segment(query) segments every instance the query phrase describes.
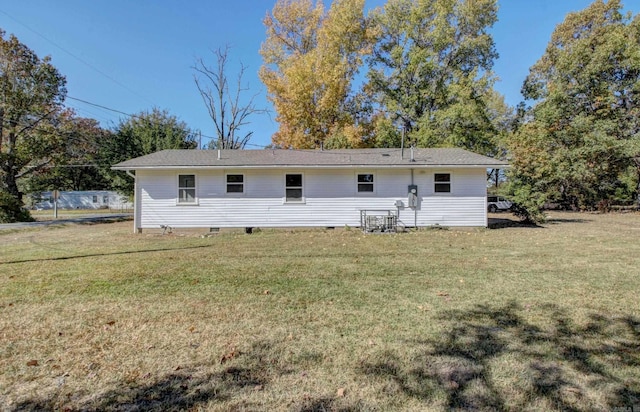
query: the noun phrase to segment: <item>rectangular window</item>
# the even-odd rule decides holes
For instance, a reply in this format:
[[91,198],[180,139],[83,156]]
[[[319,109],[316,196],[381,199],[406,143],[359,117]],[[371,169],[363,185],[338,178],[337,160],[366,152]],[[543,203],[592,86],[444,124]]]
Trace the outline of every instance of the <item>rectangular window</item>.
[[195,175],[191,174],[187,175],[178,175],[178,203],[196,203],[196,194]]
[[93,195],[92,198],[93,203],[98,203],[98,197],[97,195]]
[[240,174],[226,174],[226,193],[244,193],[244,175]]
[[357,188],[359,193],[370,193],[374,192],[374,174],[357,174]]
[[449,173],[435,173],[434,176],[434,193],[451,193],[451,177]]
[[103,198],[103,204],[107,204],[109,203],[109,199],[108,195],[104,195]]
[[285,192],[287,202],[303,202],[303,178],[302,174],[285,174]]

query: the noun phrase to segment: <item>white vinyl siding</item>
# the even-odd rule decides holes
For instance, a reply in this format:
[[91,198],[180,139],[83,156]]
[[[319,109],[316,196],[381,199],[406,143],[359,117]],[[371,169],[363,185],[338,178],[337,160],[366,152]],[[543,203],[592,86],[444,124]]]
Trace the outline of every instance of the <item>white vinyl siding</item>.
[[[400,200],[407,205],[407,188],[412,182],[410,169],[380,169],[363,171],[348,169],[307,169],[291,172],[285,169],[246,169],[242,172],[244,196],[240,197],[228,196],[227,191],[227,175],[241,173],[221,170],[150,171],[140,170],[136,173],[139,190],[137,210],[140,228],[158,228],[162,225],[177,227],[323,227],[330,226],[339,227],[360,225],[360,210],[390,210],[396,212],[396,201]],[[455,184],[455,190],[446,196],[434,192],[434,175],[438,169],[414,169],[413,184],[418,185],[419,207],[416,213],[408,207],[400,208],[400,220],[407,226],[427,226],[437,224],[445,226],[486,226],[486,169],[450,169],[451,179]],[[197,200],[199,207],[191,209],[186,213],[184,208],[176,207],[177,174],[197,174]],[[282,202],[286,193],[286,174],[302,176],[303,202]],[[375,193],[364,196],[357,191],[358,174],[374,173]]]

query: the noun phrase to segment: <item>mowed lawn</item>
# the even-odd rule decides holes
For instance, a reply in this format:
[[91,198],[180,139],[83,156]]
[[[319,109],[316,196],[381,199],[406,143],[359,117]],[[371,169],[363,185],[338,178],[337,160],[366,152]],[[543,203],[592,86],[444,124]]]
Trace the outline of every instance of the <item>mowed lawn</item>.
[[640,214],[598,214],[554,213],[543,227],[509,227],[500,229],[430,230],[394,235],[364,235],[358,230],[266,230],[250,235],[230,231],[203,238],[203,232],[146,233],[133,235],[131,222],[95,225],[80,225],[0,232],[0,409],[9,411],[38,410],[106,410],[129,411],[168,410],[236,411],[273,410],[293,411],[546,410],[593,411],[640,407]]

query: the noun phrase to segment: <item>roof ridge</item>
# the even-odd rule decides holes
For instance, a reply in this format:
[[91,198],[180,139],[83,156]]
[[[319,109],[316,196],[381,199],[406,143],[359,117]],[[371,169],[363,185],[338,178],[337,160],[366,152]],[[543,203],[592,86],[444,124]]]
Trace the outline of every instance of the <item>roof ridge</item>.
[[123,170],[132,170],[142,168],[193,168],[206,167],[210,168],[277,167],[371,167],[457,167],[508,167],[508,162],[471,152],[462,148],[424,148],[414,149],[412,158],[409,150],[405,150],[403,157],[401,148],[365,148],[361,149],[331,149],[327,150],[309,149],[300,150],[278,149],[215,150],[167,149],[116,164],[113,168]]

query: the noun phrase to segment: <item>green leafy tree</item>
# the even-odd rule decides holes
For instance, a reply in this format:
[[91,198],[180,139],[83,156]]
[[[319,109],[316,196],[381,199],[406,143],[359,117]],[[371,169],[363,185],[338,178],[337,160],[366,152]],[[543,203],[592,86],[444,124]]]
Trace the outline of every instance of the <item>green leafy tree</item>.
[[28,192],[37,192],[53,190],[100,190],[109,189],[109,183],[100,172],[100,147],[111,138],[111,132],[100,127],[96,120],[76,117],[72,111],[67,110],[62,113],[56,132],[64,137],[66,142],[64,151],[57,156],[55,163],[42,168],[35,172],[25,183]]
[[133,194],[133,180],[123,172],[110,170],[110,166],[116,163],[166,149],[197,149],[197,142],[193,134],[186,124],[175,116],[171,115],[165,110],[154,109],[150,112],[142,112],[120,122],[115,128],[111,137],[104,140],[100,148],[100,162],[103,166],[102,173],[110,182],[113,189],[129,195]]
[[370,35],[364,15],[364,0],[334,0],[326,14],[321,0],[314,5],[311,0],[278,0],[272,11],[264,20],[267,31],[267,37],[261,48],[264,64],[259,74],[268,91],[268,98],[274,105],[280,127],[272,139],[274,146],[312,149],[326,143],[332,146],[352,147],[360,145],[369,135],[369,130],[360,123],[358,117],[360,103],[352,91],[352,82],[362,63],[363,56],[368,50]]
[[10,221],[23,219],[27,216],[21,209],[23,194],[19,186],[20,181],[52,162],[57,154],[64,150],[65,141],[63,136],[55,132],[55,120],[66,94],[65,79],[51,63],[49,56],[41,59],[31,50],[12,35],[5,39],[5,32],[0,29],[0,189],[4,200],[0,206],[3,210],[3,219]]
[[405,131],[407,142],[428,147],[451,146],[462,147],[484,154],[495,156],[499,152],[496,136],[505,131],[501,118],[509,115],[511,110],[493,88],[494,78],[491,70],[497,54],[493,40],[488,31],[497,19],[497,5],[495,0],[389,0],[384,8],[376,10],[372,16],[378,38],[370,58],[367,89],[389,121],[378,122],[387,136],[388,122]]
[[[630,194],[638,183],[640,165],[640,18],[621,14],[622,5],[619,0],[602,1],[598,0],[582,11],[570,14],[556,28],[544,54],[531,69],[523,87],[523,94],[533,105],[525,114],[526,118],[509,143],[513,166],[511,191],[515,193],[525,185],[536,198],[560,203],[568,207],[580,209],[592,209],[625,193]],[[632,166],[636,171],[635,179],[629,180],[629,171]]]

